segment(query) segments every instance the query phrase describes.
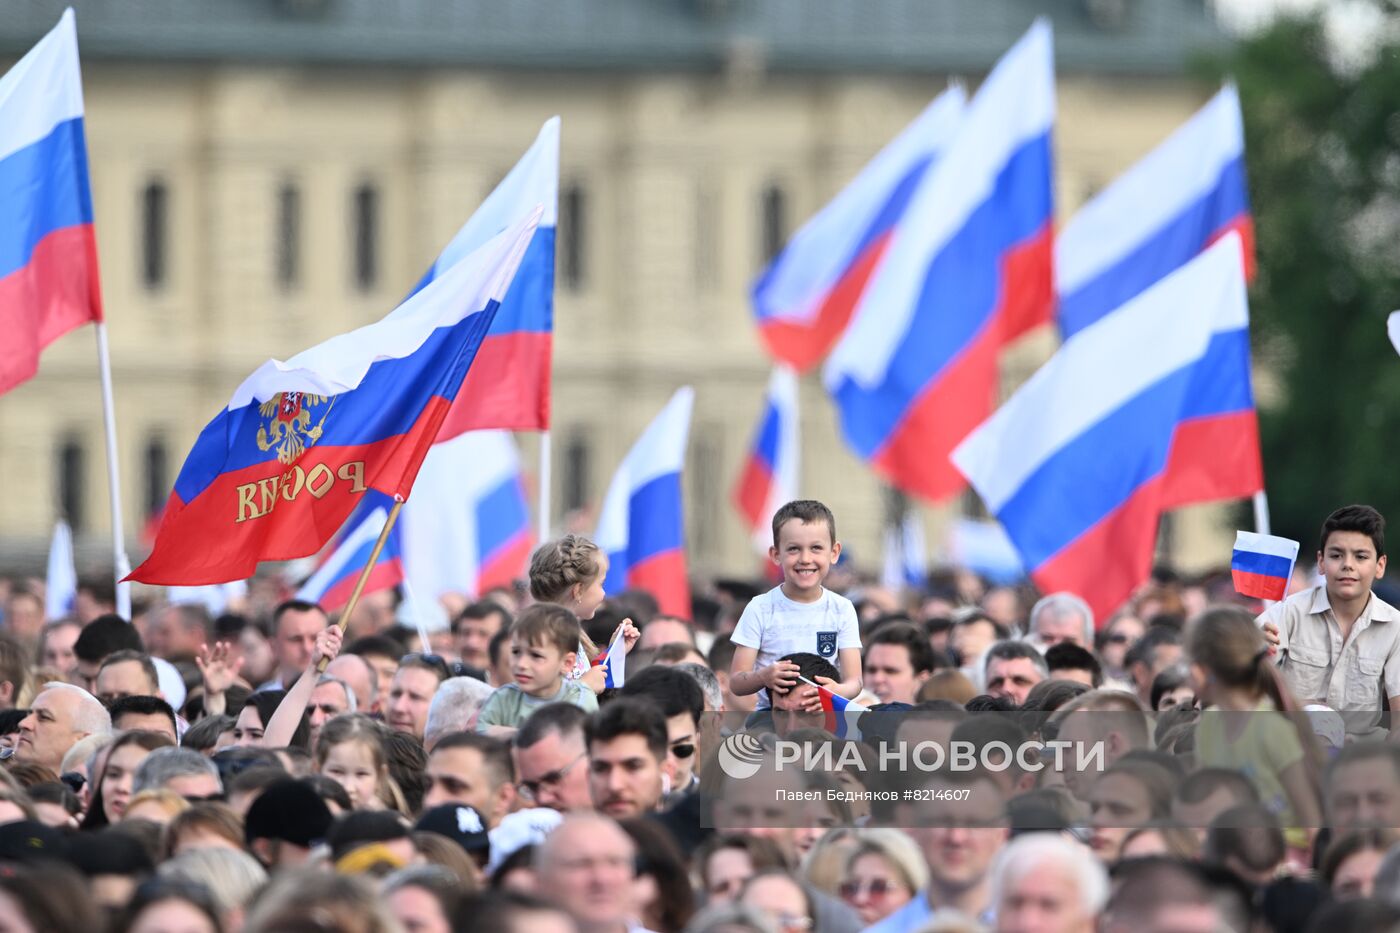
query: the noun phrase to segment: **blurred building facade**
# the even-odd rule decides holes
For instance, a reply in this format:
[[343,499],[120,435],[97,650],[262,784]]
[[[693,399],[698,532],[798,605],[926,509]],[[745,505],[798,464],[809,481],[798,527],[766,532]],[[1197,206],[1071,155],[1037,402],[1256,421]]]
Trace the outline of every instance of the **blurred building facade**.
[[[750,318],[747,288],[770,254],[954,77],[974,84],[1039,13],[1053,17],[1058,52],[1057,209],[1062,219],[1183,121],[1214,90],[1188,77],[1190,56],[1225,42],[1203,0],[885,0],[407,0],[389,5],[373,0],[96,0],[76,2],[104,297],[110,323],[127,529],[137,558],[137,530],[166,497],[192,439],[251,369],[386,314],[554,113],[564,118],[555,349],[553,524],[587,527],[614,467],[639,431],[679,384],[698,390],[688,469],[690,554],[698,573],[749,573],[756,562],[727,498],[756,421],[769,368]],[[93,336],[82,328],[46,352],[38,377],[0,400],[0,570],[37,566],[55,517],[67,513],[89,558],[102,557],[109,510]],[[833,505],[851,556],[874,568],[888,509],[880,484],[844,447],[817,375],[802,383],[803,491]],[[1221,560],[1217,509],[1191,509],[1173,522],[1172,557],[1185,568]],[[57,20],[63,0],[11,6],[0,23],[0,53],[7,65]],[[1020,348],[1006,369],[1008,391],[1052,351],[1049,335]],[[934,558],[947,520],[971,505],[924,510]]]

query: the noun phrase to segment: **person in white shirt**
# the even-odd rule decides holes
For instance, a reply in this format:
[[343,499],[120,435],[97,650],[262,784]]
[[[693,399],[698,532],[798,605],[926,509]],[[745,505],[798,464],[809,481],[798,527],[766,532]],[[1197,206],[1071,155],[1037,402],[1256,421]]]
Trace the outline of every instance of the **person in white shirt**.
[[[782,570],[784,583],[749,602],[730,638],[735,647],[729,689],[741,696],[758,693],[757,711],[771,709],[770,688],[786,692],[798,684],[797,665],[779,659],[794,653],[813,653],[835,664],[842,680],[819,678],[818,683],[851,700],[862,690],[862,664],[858,617],[850,600],[824,588],[823,584],[842,548],[836,537],[834,516],[826,506],[814,500],[799,500],[782,505],[773,518],[774,544],[768,555]],[[811,712],[822,708],[816,688],[802,687],[803,700]]]

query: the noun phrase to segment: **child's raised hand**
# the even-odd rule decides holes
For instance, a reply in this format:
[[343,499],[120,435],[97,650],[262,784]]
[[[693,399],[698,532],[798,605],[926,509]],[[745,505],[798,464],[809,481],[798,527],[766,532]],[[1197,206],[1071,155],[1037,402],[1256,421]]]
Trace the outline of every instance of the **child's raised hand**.
[[319,668],[323,661],[327,663],[337,657],[341,647],[343,635],[342,631],[338,625],[331,625],[317,634],[315,645],[312,655],[311,663],[312,667]]
[[612,636],[612,640],[616,640],[619,636],[624,639],[624,650],[629,653],[640,639],[641,635],[640,630],[635,626],[630,618],[626,618],[618,627]]
[[785,693],[793,687],[798,681],[800,667],[792,661],[778,660],[762,670],[762,680],[765,687]]

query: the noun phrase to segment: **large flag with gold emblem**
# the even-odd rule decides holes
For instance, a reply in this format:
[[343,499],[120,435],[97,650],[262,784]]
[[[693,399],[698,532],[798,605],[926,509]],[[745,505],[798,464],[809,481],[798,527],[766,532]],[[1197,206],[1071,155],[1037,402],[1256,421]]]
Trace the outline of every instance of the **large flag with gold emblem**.
[[367,490],[373,489],[400,500],[406,499],[428,448],[432,445],[540,221],[538,210],[446,270],[381,321],[334,338],[284,361],[269,360],[236,390],[230,402],[202,432],[181,471],[165,510],[151,556],[128,578],[152,584],[191,585],[219,583],[252,576],[259,561],[296,559],[318,552],[344,523]]

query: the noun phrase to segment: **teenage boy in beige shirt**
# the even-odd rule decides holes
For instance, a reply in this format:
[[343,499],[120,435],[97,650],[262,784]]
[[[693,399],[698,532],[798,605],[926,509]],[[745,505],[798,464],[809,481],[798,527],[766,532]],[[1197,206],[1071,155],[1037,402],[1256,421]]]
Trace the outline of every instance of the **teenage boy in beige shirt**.
[[1355,505],[1336,510],[1323,524],[1317,561],[1324,584],[1291,596],[1258,617],[1285,682],[1300,704],[1321,704],[1343,713],[1349,739],[1379,736],[1381,710],[1400,711],[1400,612],[1372,593],[1371,585],[1385,573],[1384,518],[1371,506]]

